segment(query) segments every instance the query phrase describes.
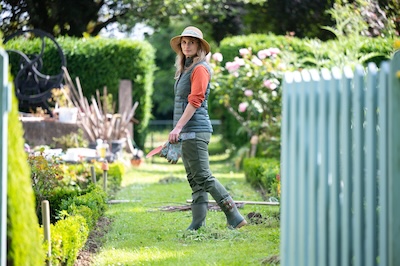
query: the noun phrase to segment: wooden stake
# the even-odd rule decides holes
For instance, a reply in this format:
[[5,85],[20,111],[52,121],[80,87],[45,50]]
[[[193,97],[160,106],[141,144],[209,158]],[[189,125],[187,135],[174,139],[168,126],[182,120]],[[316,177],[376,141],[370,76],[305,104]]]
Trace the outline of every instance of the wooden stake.
[[[278,206],[280,205],[279,202],[269,202],[253,201],[238,201],[234,200],[235,203],[253,205],[263,205]],[[188,203],[192,203],[192,201],[193,200],[189,199],[185,201]],[[214,200],[209,200],[209,203],[216,203],[216,201]]]

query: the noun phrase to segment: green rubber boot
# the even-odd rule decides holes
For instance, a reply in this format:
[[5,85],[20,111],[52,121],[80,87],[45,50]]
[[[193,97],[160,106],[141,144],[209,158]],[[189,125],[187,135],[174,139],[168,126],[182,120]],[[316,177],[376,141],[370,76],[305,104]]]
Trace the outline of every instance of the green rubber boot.
[[205,225],[205,221],[208,209],[208,196],[207,192],[203,191],[197,191],[199,192],[194,192],[192,195],[192,203],[191,207],[192,213],[192,222],[187,229],[188,230],[196,230]]
[[229,227],[233,229],[237,229],[247,224],[247,222],[237,209],[236,205],[230,195],[219,202],[218,204],[221,209],[225,213]]
[[205,203],[201,203],[193,204],[191,205],[192,213],[192,222],[187,229],[188,230],[198,230],[201,226],[205,226],[205,221],[208,209],[208,204],[207,202]]

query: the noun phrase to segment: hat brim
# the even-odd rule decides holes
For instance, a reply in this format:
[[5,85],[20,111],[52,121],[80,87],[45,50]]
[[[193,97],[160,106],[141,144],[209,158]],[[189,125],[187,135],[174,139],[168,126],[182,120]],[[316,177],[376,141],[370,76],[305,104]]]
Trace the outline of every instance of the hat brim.
[[192,35],[188,34],[186,35],[181,35],[173,37],[170,41],[171,48],[177,53],[179,53],[181,50],[180,43],[180,39],[183,37],[192,37],[200,40],[201,43],[203,47],[207,54],[211,51],[209,43],[206,40],[198,38],[199,37]]

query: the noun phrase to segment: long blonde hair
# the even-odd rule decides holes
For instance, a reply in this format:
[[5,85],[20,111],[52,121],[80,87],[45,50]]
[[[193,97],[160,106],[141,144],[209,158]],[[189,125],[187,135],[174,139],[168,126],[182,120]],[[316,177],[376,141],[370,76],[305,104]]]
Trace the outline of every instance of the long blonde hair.
[[190,68],[195,64],[204,60],[206,60],[205,59],[207,55],[205,50],[203,46],[200,41],[200,43],[199,48],[198,48],[196,56],[193,59],[192,65],[185,67],[185,60],[186,58],[181,49],[180,50],[177,54],[175,62],[175,64],[176,70],[174,79],[178,79],[179,77],[185,70]]

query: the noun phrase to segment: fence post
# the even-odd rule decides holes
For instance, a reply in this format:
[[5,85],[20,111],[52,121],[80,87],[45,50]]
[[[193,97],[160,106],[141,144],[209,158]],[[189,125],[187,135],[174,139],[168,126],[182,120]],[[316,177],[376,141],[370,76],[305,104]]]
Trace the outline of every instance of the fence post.
[[96,175],[94,166],[93,165],[89,168],[91,169],[91,175],[92,181],[95,185],[97,181],[96,179]]
[[42,201],[42,221],[44,233],[44,240],[47,242],[48,246],[46,261],[46,265],[51,265],[51,242],[50,223],[50,210],[49,203],[47,200],[43,200],[45,201]]
[[400,188],[400,140],[399,136],[400,128],[399,118],[400,108],[400,49],[393,56],[390,67],[389,90],[389,96],[388,94],[389,104],[388,116],[389,120],[389,153],[388,157],[389,161],[388,199],[389,213],[388,229],[389,261],[389,266],[393,266],[400,265],[400,214],[399,210],[400,194],[399,192]]
[[7,240],[6,236],[7,228],[7,180],[7,154],[8,134],[7,136],[8,128],[8,117],[7,113],[10,111],[11,105],[11,93],[10,91],[11,87],[8,81],[8,54],[2,49],[0,49],[0,113],[1,111],[0,120],[0,216],[1,214],[0,222],[0,266],[6,265],[7,249]]
[[102,162],[103,178],[103,188],[106,193],[107,191],[107,178],[109,167],[107,160],[104,160],[103,164]]

